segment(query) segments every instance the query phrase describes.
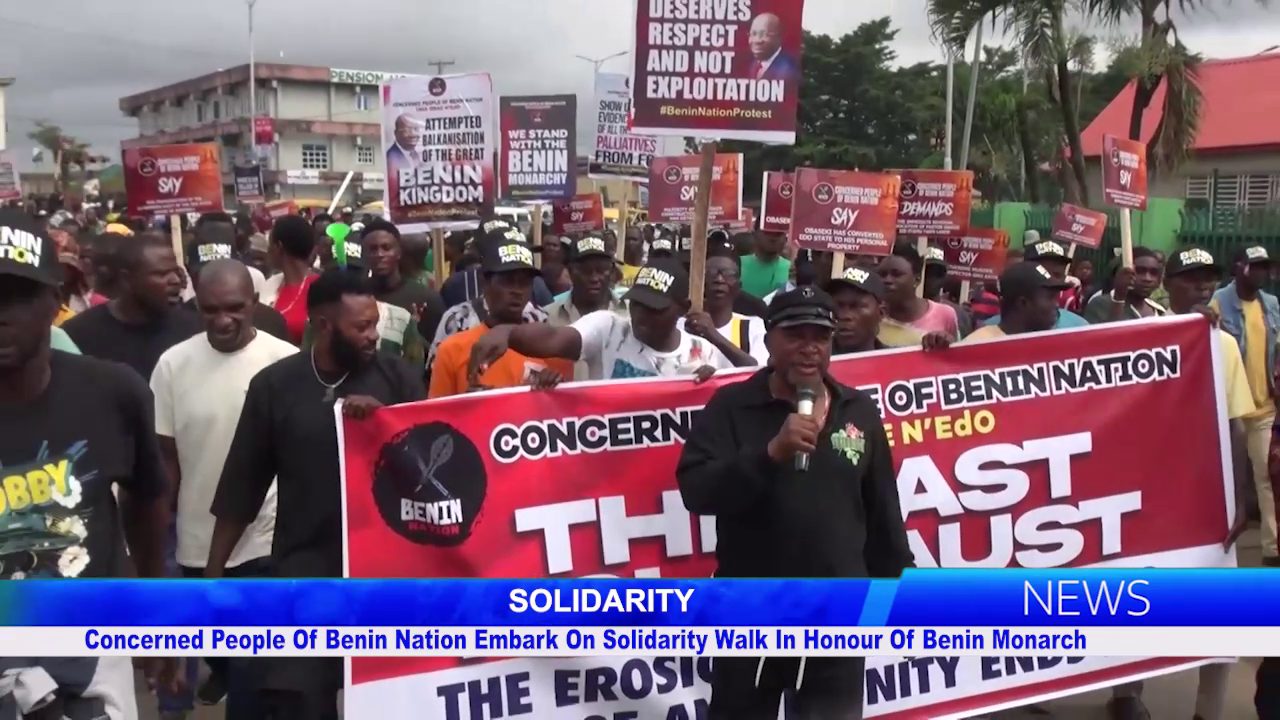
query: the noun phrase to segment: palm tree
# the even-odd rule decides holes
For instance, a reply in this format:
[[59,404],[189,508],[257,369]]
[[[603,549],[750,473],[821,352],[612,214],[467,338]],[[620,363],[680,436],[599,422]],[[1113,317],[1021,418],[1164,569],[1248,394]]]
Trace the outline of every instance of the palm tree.
[[[1193,147],[1199,127],[1202,99],[1196,76],[1200,57],[1190,51],[1181,41],[1171,16],[1175,0],[1088,0],[1088,11],[1114,25],[1135,16],[1141,21],[1141,33],[1138,43],[1125,54],[1133,63],[1130,73],[1136,83],[1128,131],[1129,139],[1140,140],[1144,116],[1162,82],[1167,86],[1158,126],[1149,143],[1148,156],[1153,171],[1176,167]],[[1191,11],[1208,4],[1205,0],[1176,0],[1176,6],[1183,11]]]
[[933,34],[952,51],[963,48],[970,32],[978,23],[990,21],[992,26],[1016,37],[1021,50],[1033,66],[1046,68],[1045,80],[1051,96],[1057,100],[1070,157],[1074,186],[1067,189],[1072,199],[1087,205],[1089,201],[1083,152],[1075,98],[1071,91],[1072,79],[1070,41],[1063,18],[1070,11],[1083,9],[1079,0],[929,0],[928,10]]
[[99,161],[89,152],[89,145],[63,133],[61,127],[45,121],[37,121],[35,130],[28,134],[28,138],[47,149],[52,156],[55,170],[55,187],[60,192],[64,191],[72,166],[78,167],[83,175],[88,163]]

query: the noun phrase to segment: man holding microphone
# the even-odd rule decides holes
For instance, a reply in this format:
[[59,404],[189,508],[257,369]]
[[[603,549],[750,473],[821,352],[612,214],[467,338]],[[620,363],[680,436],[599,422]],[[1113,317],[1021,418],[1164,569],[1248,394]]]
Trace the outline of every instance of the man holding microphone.
[[[694,422],[676,471],[685,507],[696,514],[717,516],[717,577],[896,577],[913,562],[904,527],[889,446],[876,404],[865,394],[839,383],[827,373],[835,324],[833,299],[820,289],[806,286],[778,295],[768,308],[766,340],[772,364],[748,379],[718,390]],[[718,658],[714,661],[710,720],[776,719],[782,693],[795,690],[795,717],[861,719],[864,664],[862,658]]]

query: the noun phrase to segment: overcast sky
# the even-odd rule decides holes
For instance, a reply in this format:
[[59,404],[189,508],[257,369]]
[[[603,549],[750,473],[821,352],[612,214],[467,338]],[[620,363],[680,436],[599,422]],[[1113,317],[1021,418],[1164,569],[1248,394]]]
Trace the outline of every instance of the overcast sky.
[[[585,101],[591,94],[591,66],[573,56],[601,57],[630,48],[631,0],[335,0],[258,0],[255,17],[258,60],[359,69],[429,73],[428,60],[453,59],[457,64],[445,72],[488,70],[499,94],[574,92]],[[136,123],[119,112],[119,97],[247,62],[247,15],[244,0],[115,0],[106,3],[83,0],[0,1],[0,75],[18,78],[8,92],[8,143],[28,165],[31,143],[26,137],[36,119],[48,119],[111,157],[119,157],[119,140],[136,135]],[[941,59],[941,52],[931,43],[925,17],[925,0],[807,0],[804,26],[811,31],[839,36],[867,20],[889,16],[899,33],[896,49],[902,63]],[[1216,8],[1179,22],[1184,41],[1210,58],[1254,54],[1280,42],[1280,9],[1266,10],[1247,0],[1208,0]],[[625,73],[626,59],[611,60],[604,69]]]

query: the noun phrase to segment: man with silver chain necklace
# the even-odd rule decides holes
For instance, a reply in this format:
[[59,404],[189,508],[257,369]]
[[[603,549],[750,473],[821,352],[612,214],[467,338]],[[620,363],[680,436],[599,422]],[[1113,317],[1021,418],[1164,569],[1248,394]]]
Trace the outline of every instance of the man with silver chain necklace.
[[[252,379],[211,508],[216,519],[205,576],[221,577],[229,557],[248,524],[256,517],[274,478],[276,482],[278,507],[272,551],[272,573],[279,577],[342,577],[342,536],[339,465],[333,403],[342,398],[344,414],[359,419],[381,406],[426,399],[421,368],[414,368],[400,358],[378,352],[378,311],[372,288],[363,274],[335,267],[317,278],[307,291],[307,309],[315,335],[311,348],[267,367]],[[265,658],[260,661],[260,699],[266,718],[337,719],[337,692],[341,686],[341,662],[335,658]]]

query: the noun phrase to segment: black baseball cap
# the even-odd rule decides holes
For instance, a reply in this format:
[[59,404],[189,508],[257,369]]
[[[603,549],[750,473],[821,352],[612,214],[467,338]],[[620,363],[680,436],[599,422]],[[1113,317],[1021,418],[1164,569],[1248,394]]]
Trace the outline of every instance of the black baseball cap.
[[64,276],[54,241],[23,211],[12,209],[0,210],[0,274],[24,278],[46,285],[58,286],[63,282]]
[[605,242],[601,237],[593,235],[588,235],[578,239],[570,248],[571,253],[570,260],[578,260],[593,257],[602,257],[612,260],[614,256],[608,252]]
[[537,272],[532,251],[523,233],[516,229],[509,227],[504,228],[496,228],[485,235],[481,250],[483,272],[488,273],[501,273],[521,271]]
[[660,237],[654,239],[651,244],[649,250],[650,257],[657,257],[657,253],[666,253],[669,257],[674,251],[674,245],[671,239],[666,237]]
[[1199,247],[1186,247],[1172,254],[1166,262],[1165,275],[1170,276],[1201,269],[1209,269],[1220,275],[1221,270],[1217,265],[1213,256],[1207,251]]
[[1071,262],[1067,252],[1060,243],[1052,240],[1040,240],[1025,247],[1024,260],[1038,262],[1050,259]]
[[1273,262],[1266,247],[1259,245],[1248,245],[1237,248],[1233,255],[1233,261],[1236,263],[1242,263],[1251,265],[1256,264],[1264,264],[1269,265]]
[[1071,286],[1064,280],[1057,280],[1044,268],[1038,262],[1024,261],[1009,265],[999,277],[1000,294],[1003,300],[1010,300],[1020,297],[1031,297],[1038,289],[1047,289],[1060,291]]
[[198,227],[194,234],[194,241],[187,246],[186,257],[186,267],[195,274],[205,265],[218,260],[230,259],[235,256],[234,250],[235,232],[234,227],[228,223],[211,222]]
[[777,294],[769,305],[765,320],[767,329],[812,325],[835,329],[835,313],[834,302],[829,294],[822,289],[810,286],[803,286],[793,290]]
[[838,286],[846,286],[872,295],[878,300],[883,301],[886,294],[886,289],[878,273],[855,267],[845,268],[841,275],[827,281],[825,285],[826,292],[831,293]]
[[636,276],[632,286],[623,297],[624,301],[637,302],[656,311],[665,310],[674,303],[687,299],[689,295],[689,281],[687,272],[681,263],[669,258],[660,258],[650,262],[640,269]]

